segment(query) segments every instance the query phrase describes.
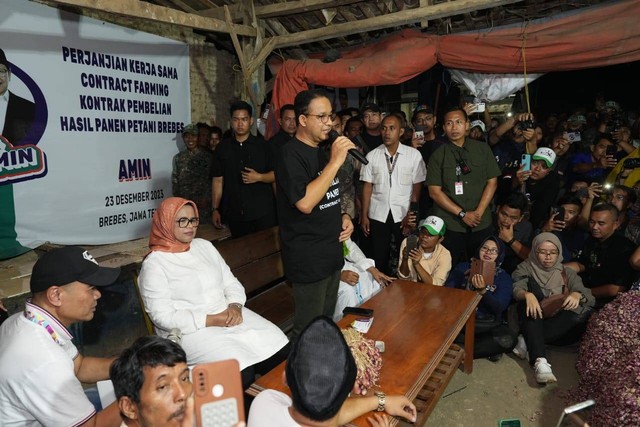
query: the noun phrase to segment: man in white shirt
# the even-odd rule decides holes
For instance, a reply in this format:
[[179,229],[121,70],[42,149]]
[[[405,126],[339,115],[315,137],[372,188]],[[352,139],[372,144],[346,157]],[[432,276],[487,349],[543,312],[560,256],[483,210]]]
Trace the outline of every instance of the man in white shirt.
[[418,203],[422,184],[426,178],[426,166],[419,151],[411,147],[400,144],[400,139],[404,131],[401,118],[392,114],[382,120],[382,132],[383,144],[370,152],[367,156],[369,164],[362,166],[360,178],[364,182],[362,200],[361,226],[365,235],[371,237],[373,258],[377,267],[383,272],[392,275],[393,273],[389,267],[391,237],[394,235],[396,246],[399,246],[403,236],[403,227],[414,226],[417,218],[410,214],[410,203]]
[[376,268],[373,260],[366,257],[357,244],[348,238],[343,244],[345,262],[341,273],[336,306],[333,317],[334,321],[340,320],[343,316],[342,312],[345,307],[353,307],[358,306],[376,294],[379,290],[392,282],[394,278],[388,276],[381,272]]
[[120,426],[118,407],[114,403],[98,413],[85,394],[81,383],[92,383],[109,378],[108,370],[113,358],[83,357],[72,342],[73,337],[68,329],[73,323],[92,320],[100,295],[97,287],[111,285],[118,277],[121,269],[100,267],[90,254],[82,248],[71,246],[52,250],[41,257],[33,267],[30,285],[33,298],[26,302],[25,310],[10,317],[0,328],[0,423],[4,426]]
[[371,425],[386,425],[386,415],[378,415],[383,412],[390,415],[403,417],[413,423],[416,418],[416,407],[404,395],[386,396],[382,391],[377,391],[368,396],[358,397],[347,397],[351,391],[360,392],[355,386],[357,367],[351,352],[340,330],[333,321],[326,317],[318,316],[302,332],[292,346],[285,370],[286,382],[291,392],[291,396],[275,390],[265,390],[254,399],[249,414],[248,427],[297,427],[302,426],[335,427],[346,424],[358,417],[372,411],[376,411],[375,418],[369,418]]

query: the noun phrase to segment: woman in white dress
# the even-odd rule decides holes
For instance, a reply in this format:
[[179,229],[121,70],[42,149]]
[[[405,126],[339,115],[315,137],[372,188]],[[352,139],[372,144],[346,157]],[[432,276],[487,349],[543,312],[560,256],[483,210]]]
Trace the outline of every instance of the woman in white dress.
[[150,252],[143,261],[139,282],[142,300],[159,336],[167,337],[172,329],[179,329],[182,336],[181,344],[185,351],[190,365],[228,359],[238,359],[243,376],[243,386],[249,386],[257,373],[264,374],[286,358],[288,353],[288,339],[278,327],[245,307],[246,295],[243,287],[214,246],[207,240],[194,238],[199,221],[197,208],[194,202],[181,198],[173,197],[164,200],[154,214],[149,242]]

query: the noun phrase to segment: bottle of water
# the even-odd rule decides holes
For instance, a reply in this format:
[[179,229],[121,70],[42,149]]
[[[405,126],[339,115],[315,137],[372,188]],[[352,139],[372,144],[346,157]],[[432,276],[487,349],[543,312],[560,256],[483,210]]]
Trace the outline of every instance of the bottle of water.
[[173,342],[180,345],[181,343],[182,336],[181,331],[179,328],[172,328],[166,338]]

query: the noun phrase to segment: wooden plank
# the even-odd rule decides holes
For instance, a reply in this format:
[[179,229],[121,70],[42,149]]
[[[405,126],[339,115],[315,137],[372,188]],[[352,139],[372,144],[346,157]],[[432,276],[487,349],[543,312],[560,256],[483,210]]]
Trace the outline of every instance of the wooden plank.
[[[52,3],[100,11],[122,16],[172,24],[200,30],[223,33],[230,33],[230,29],[224,21],[217,19],[184,12],[174,9],[156,5],[146,2],[135,0],[51,0]],[[256,29],[248,26],[240,25],[236,25],[235,30],[238,35],[256,37],[257,33]]]
[[244,287],[247,296],[252,296],[258,293],[267,285],[283,278],[284,274],[284,270],[282,260],[279,252],[232,270],[233,273]]
[[377,30],[404,25],[410,25],[425,19],[439,19],[468,12],[516,3],[523,0],[458,0],[431,6],[406,10],[362,20],[356,23],[347,22],[326,27],[308,30],[283,36],[277,36],[276,48],[281,48],[316,42],[362,32]]
[[280,252],[280,244],[278,232],[278,227],[274,227],[246,236],[240,238],[214,242],[214,245],[232,270],[251,263],[252,261]]
[[276,286],[257,296],[247,301],[246,306],[253,311],[285,330],[288,329],[293,318],[294,307],[293,292],[290,286],[284,282]]
[[[334,7],[362,2],[364,0],[300,0],[296,1],[278,2],[268,5],[256,6],[255,10],[257,18],[271,18],[304,13],[325,8]],[[200,15],[220,19],[224,19],[224,11],[222,7],[217,7],[197,12]],[[242,14],[241,7],[237,5],[228,5],[233,21],[238,21],[242,19]]]

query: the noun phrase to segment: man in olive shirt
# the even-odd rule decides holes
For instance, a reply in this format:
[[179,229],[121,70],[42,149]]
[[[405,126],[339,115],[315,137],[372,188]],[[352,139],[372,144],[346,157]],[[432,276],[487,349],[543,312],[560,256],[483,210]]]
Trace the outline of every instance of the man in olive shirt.
[[429,193],[435,204],[434,214],[444,219],[448,230],[447,237],[442,244],[452,253],[452,266],[469,257],[491,233],[491,213],[489,208],[497,186],[497,177],[501,174],[490,147],[486,143],[466,138],[465,134],[469,129],[469,119],[464,109],[457,107],[449,110],[444,117],[444,126],[447,142],[432,154],[428,163],[427,182]]

